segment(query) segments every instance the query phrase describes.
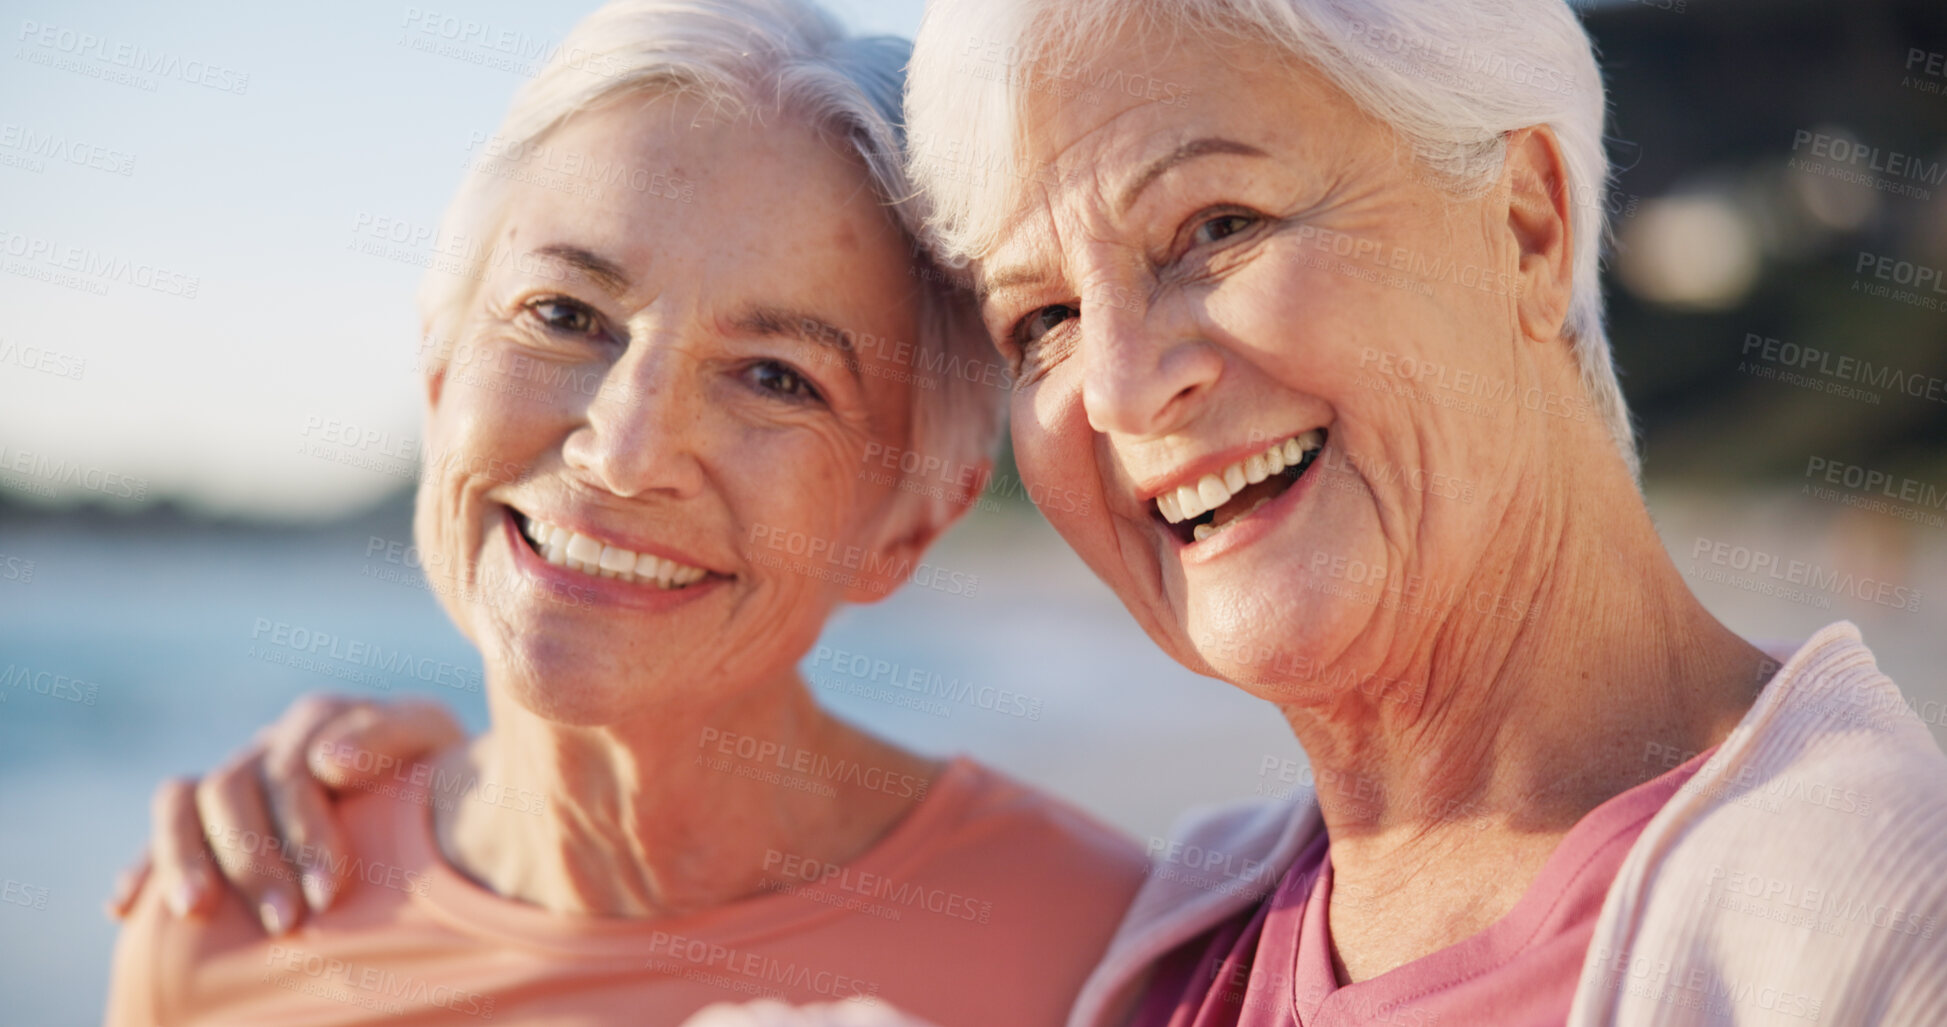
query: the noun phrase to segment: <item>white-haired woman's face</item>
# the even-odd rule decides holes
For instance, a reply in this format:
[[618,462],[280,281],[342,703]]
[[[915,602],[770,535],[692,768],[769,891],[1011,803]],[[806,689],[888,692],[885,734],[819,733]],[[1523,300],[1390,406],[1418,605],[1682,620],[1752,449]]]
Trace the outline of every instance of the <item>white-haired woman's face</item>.
[[[1033,91],[1025,117],[1030,203],[980,265],[985,324],[1020,373],[1011,411],[1015,453],[1025,480],[1094,489],[1099,496],[1045,514],[1162,645],[1185,664],[1279,701],[1345,685],[1337,667],[1379,673],[1457,604],[1483,617],[1517,622],[1526,611],[1501,597],[1483,552],[1506,532],[1510,497],[1536,459],[1536,433],[1571,419],[1587,422],[1566,344],[1550,341],[1549,310],[1522,308],[1529,277],[1567,273],[1566,239],[1548,240],[1547,213],[1511,218],[1508,185],[1457,200],[1386,129],[1309,71],[1249,47],[1220,49],[1182,34],[1165,52],[1120,45],[1091,60],[1090,73],[1172,83],[1162,103],[1101,86],[1064,99]],[[1552,277],[1542,304],[1566,303]]]
[[468,243],[490,248],[488,266],[458,329],[450,359],[428,371],[427,464],[414,526],[428,569],[446,607],[518,702],[560,722],[591,724],[746,698],[736,687],[778,680],[814,640],[837,600],[884,595],[913,546],[889,480],[861,473],[868,447],[905,445],[912,401],[885,356],[915,336],[917,304],[907,245],[876,201],[862,170],[793,118],[771,116],[766,126],[708,121],[688,100],[630,96],[576,116],[545,140],[545,159],[506,165],[517,176],[493,236]]

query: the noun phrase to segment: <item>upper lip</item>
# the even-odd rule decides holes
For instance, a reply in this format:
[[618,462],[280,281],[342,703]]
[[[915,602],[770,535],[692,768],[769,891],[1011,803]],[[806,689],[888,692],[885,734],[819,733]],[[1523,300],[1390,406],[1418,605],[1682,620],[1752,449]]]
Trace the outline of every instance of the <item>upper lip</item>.
[[[1299,428],[1279,434],[1264,434],[1257,441],[1239,444],[1198,457],[1170,472],[1137,482],[1138,495],[1142,502],[1152,504],[1160,496],[1186,484],[1192,487],[1206,475],[1218,474],[1231,465],[1267,450],[1273,443],[1296,437],[1311,429]],[[1324,425],[1313,426],[1321,431]]]
[[711,563],[683,549],[625,533],[597,526],[580,514],[567,512],[533,512],[509,503],[507,509],[530,521],[540,521],[583,535],[607,545],[612,545],[640,554],[646,553],[718,574],[726,574]]

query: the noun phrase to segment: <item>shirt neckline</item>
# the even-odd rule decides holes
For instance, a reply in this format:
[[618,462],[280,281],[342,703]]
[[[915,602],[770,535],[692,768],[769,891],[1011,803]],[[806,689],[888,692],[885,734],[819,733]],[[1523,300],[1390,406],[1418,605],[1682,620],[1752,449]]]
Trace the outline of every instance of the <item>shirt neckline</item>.
[[[431,803],[422,795],[400,797],[391,824],[401,861],[422,875],[426,885],[411,900],[452,929],[503,944],[565,956],[643,958],[668,951],[673,937],[728,945],[762,935],[800,929],[819,921],[851,915],[844,907],[814,901],[787,891],[763,891],[711,909],[668,917],[626,918],[552,911],[489,891],[450,864],[435,842]],[[963,755],[950,758],[931,780],[926,796],[846,869],[859,873],[911,876],[976,799],[986,775],[979,763]]]
[[[1288,999],[1295,1023],[1302,1025],[1347,1002],[1401,1004],[1463,983],[1524,952],[1532,945],[1570,893],[1570,885],[1624,835],[1632,840],[1719,748],[1713,745],[1674,768],[1605,800],[1571,826],[1513,907],[1476,934],[1364,981],[1338,986],[1330,942],[1328,905],[1333,878],[1329,843],[1304,899],[1302,936],[1325,944],[1294,947]],[[1305,986],[1327,980],[1334,985],[1304,1013],[1300,1013],[1300,992]],[[1439,972],[1429,975],[1429,966],[1437,966]]]

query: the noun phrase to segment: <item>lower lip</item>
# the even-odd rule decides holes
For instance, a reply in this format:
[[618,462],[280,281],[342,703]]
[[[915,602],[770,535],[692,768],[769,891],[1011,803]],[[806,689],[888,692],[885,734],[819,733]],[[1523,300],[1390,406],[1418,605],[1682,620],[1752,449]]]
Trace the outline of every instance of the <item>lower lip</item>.
[[[1247,516],[1237,519],[1215,534],[1199,542],[1183,543],[1171,530],[1163,529],[1165,536],[1175,547],[1180,560],[1186,566],[1208,562],[1234,550],[1250,545],[1274,530],[1297,505],[1302,502],[1320,476],[1314,473],[1326,457],[1322,448],[1303,475],[1282,493]],[[1326,448],[1333,443],[1328,435]]]
[[531,547],[521,534],[511,509],[503,508],[503,533],[518,572],[535,583],[565,607],[612,606],[654,612],[671,610],[715,592],[729,580],[714,574],[681,589],[668,589],[591,575],[549,562]]

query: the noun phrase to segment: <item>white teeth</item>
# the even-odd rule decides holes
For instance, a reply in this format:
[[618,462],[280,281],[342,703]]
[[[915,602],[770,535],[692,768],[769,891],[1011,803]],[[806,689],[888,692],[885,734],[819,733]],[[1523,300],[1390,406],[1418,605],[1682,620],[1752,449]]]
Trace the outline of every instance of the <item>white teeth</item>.
[[532,540],[548,562],[596,576],[643,584],[652,584],[665,589],[682,587],[701,580],[709,573],[704,568],[689,566],[649,554],[639,554],[615,545],[606,545],[592,538],[555,525],[528,518],[522,532]]
[[1205,506],[1196,488],[1190,485],[1184,485],[1177,489],[1175,495],[1180,519],[1189,519],[1199,516],[1209,508]]
[[[1206,474],[1193,485],[1182,485],[1155,498],[1157,509],[1168,523],[1174,524],[1196,518],[1227,503],[1240,491],[1301,462],[1306,454],[1323,446],[1324,436],[1321,430],[1314,429],[1271,445],[1265,450],[1225,468],[1221,474]],[[1193,535],[1200,540],[1208,533],[1199,534],[1200,529],[1193,529]]]
[[1222,480],[1214,475],[1206,475],[1197,482],[1197,489],[1204,510],[1212,510],[1228,501],[1230,494]]
[[1231,524],[1248,516],[1269,501],[1268,497],[1259,499],[1237,517],[1230,520],[1221,525],[1215,525],[1207,523],[1198,524],[1193,526],[1193,541],[1201,541],[1225,529]]

